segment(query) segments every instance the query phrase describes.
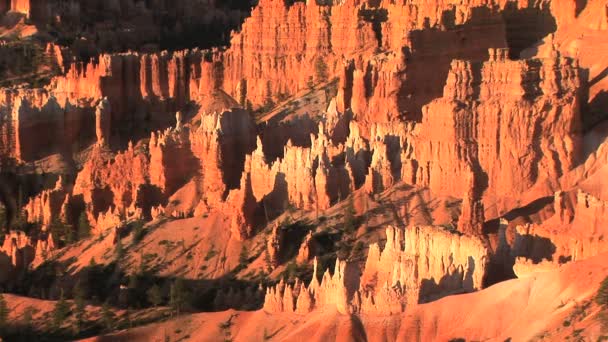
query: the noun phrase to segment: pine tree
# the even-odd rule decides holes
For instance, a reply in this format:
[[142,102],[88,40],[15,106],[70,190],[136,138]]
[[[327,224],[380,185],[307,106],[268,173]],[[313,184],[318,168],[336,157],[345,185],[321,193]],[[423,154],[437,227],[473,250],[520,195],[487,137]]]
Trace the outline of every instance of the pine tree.
[[142,221],[138,221],[133,224],[132,232],[133,242],[136,243],[140,242],[143,239],[144,235],[144,231],[143,229],[144,225]]
[[170,291],[170,305],[177,315],[179,315],[187,301],[188,294],[183,281],[181,278],[177,278],[171,286]]
[[156,307],[162,303],[162,293],[160,288],[155,284],[146,292],[148,300],[154,307]]
[[9,315],[10,311],[8,307],[7,303],[3,295],[1,293],[0,295],[0,329],[4,329],[8,323]]
[[29,332],[31,330],[34,312],[35,308],[31,306],[27,306],[29,307],[26,307],[23,313],[22,320],[22,325],[25,330]]
[[319,58],[315,61],[315,77],[317,82],[320,83],[326,82],[328,78],[328,69],[327,65],[324,61],[323,59]]
[[60,241],[62,241],[67,244],[74,242],[74,232],[71,225],[66,224],[66,223],[59,219],[56,219],[51,222],[49,229],[55,238],[56,238]]
[[128,279],[128,283],[127,287],[131,289],[136,289],[140,286],[138,286],[139,282],[139,278],[137,274],[133,273],[129,275]]
[[3,231],[8,229],[7,226],[6,212],[6,208],[2,205],[0,205],[0,229],[3,230]]
[[266,271],[270,273],[273,269],[274,268],[271,260],[270,255],[267,248],[265,248],[264,251],[264,262],[266,267]]
[[354,207],[354,203],[353,196],[351,195],[348,200],[344,213],[344,228],[345,232],[350,233],[352,233],[355,229],[355,215],[356,213]]
[[239,255],[239,264],[242,265],[246,265],[249,259],[248,252],[245,246],[243,244],[241,251]]
[[102,307],[102,322],[106,330],[109,331],[113,330],[114,327],[115,315],[110,309],[109,303],[105,302]]
[[62,289],[59,301],[55,304],[55,308],[54,308],[52,317],[53,317],[52,325],[55,330],[59,329],[67,317],[70,312],[71,308],[70,304],[65,300],[63,291]]
[[90,236],[90,234],[91,228],[87,217],[85,212],[83,211],[80,215],[78,221],[78,239],[84,239]]
[[132,309],[128,308],[127,309],[125,312],[124,318],[125,320],[125,324],[128,328],[132,328],[133,327],[133,323],[131,319],[131,310]]
[[596,303],[600,305],[601,306],[608,307],[608,277],[606,277],[601,283],[598,291],[595,298]]
[[118,237],[115,248],[115,250],[116,258],[119,260],[123,258],[124,252],[123,246],[120,237]]
[[85,309],[86,305],[84,298],[84,292],[81,287],[79,282],[77,283],[73,291],[74,293],[75,312],[76,322],[76,333],[79,334],[82,330],[83,325],[86,319],[85,315],[87,314]]

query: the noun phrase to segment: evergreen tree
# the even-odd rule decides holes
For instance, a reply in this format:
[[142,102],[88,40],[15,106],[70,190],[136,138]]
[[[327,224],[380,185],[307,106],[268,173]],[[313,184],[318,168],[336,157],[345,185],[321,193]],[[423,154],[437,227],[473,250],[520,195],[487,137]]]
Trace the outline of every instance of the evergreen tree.
[[177,278],[171,286],[170,291],[170,303],[169,303],[171,307],[178,316],[184,307],[187,301],[188,294],[183,281],[181,278]]
[[315,77],[317,82],[320,83],[326,82],[328,78],[328,69],[327,65],[323,59],[319,58],[315,61]]
[[596,303],[604,307],[608,307],[608,277],[606,277],[601,283],[598,291],[595,298]]
[[51,222],[49,229],[50,231],[57,240],[63,242],[67,244],[74,242],[74,232],[71,225],[66,224],[66,223],[59,219],[56,219]]
[[3,295],[1,293],[0,295],[0,329],[4,330],[4,329],[8,323],[9,319],[9,315],[10,311],[8,307],[7,303]]
[[356,227],[355,218],[354,200],[352,195],[351,195],[348,200],[344,213],[344,228],[345,232],[350,233],[354,231]]
[[6,208],[2,205],[0,205],[0,229],[3,230],[3,231],[8,229],[7,226],[6,212]]
[[31,306],[27,306],[29,307],[26,307],[23,313],[22,320],[22,325],[25,330],[29,332],[31,330],[32,326],[34,311],[35,309]]
[[83,211],[80,215],[78,221],[78,239],[84,239],[90,236],[91,227],[85,212]]
[[143,239],[144,233],[144,223],[141,221],[135,221],[137,222],[133,223],[132,230],[132,235],[133,241],[134,243],[138,243]]
[[108,331],[112,331],[114,328],[115,319],[115,315],[111,310],[109,304],[105,302],[102,307],[102,322],[104,326],[104,328]]
[[129,275],[128,282],[128,288],[132,289],[136,289],[140,286],[138,286],[139,282],[139,278],[137,274],[133,273]]
[[158,285],[155,284],[150,288],[146,292],[148,300],[154,307],[156,307],[161,304],[162,304],[163,299],[161,290]]
[[87,314],[85,309],[86,305],[84,298],[84,292],[78,282],[73,291],[74,293],[75,312],[76,322],[76,333],[79,334],[82,330],[83,325],[86,319],[85,315]]
[[123,255],[124,255],[124,251],[120,236],[119,235],[116,243],[115,250],[116,257],[118,260],[122,259]]
[[267,248],[264,251],[264,262],[266,267],[266,271],[270,273],[273,269],[274,268],[271,260],[270,255]]
[[52,325],[55,330],[59,329],[65,320],[68,316],[70,312],[71,308],[70,304],[65,300],[63,291],[62,289],[59,301],[55,305],[52,316],[53,320],[52,321]]
[[246,265],[249,259],[248,252],[245,246],[243,244],[241,251],[239,255],[239,264],[242,265]]
[[128,308],[125,312],[125,324],[128,328],[132,328],[133,326],[131,318],[131,309]]

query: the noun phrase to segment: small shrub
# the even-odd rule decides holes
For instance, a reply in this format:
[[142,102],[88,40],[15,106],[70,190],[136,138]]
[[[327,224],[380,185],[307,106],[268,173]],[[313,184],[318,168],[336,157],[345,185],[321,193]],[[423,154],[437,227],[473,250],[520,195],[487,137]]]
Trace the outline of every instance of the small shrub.
[[160,288],[155,284],[146,292],[148,301],[155,307],[156,307],[161,304],[162,304],[163,300],[162,292]]
[[354,200],[352,195],[348,200],[344,213],[344,231],[348,234],[352,233],[354,232],[356,228],[355,215],[356,214],[354,206]]
[[248,252],[245,246],[242,246],[241,253],[240,251],[239,258],[239,264],[241,265],[245,265],[248,263],[249,255],[248,257]]
[[63,290],[61,293],[60,300],[56,302],[54,309],[52,313],[52,327],[56,330],[60,328],[71,312],[71,306],[64,298]]
[[80,239],[84,239],[90,236],[91,228],[87,217],[85,212],[82,212],[79,217],[78,222],[78,238]]
[[608,305],[608,277],[606,277],[601,283],[595,298],[596,303],[601,306],[607,307]]
[[142,221],[137,221],[133,223],[132,224],[132,232],[133,242],[135,243],[139,243],[143,238],[145,234],[144,227],[144,222]]
[[323,59],[319,58],[315,61],[315,77],[317,82],[322,83],[327,81],[328,77],[328,69],[327,65]]
[[10,311],[3,295],[1,293],[0,295],[0,328],[3,328],[9,321],[9,315]]
[[351,257],[355,259],[363,258],[365,256],[363,255],[364,243],[361,241],[357,241],[353,249]]
[[218,254],[218,252],[214,250],[214,246],[212,246],[212,247],[207,253],[204,259],[206,261],[208,261],[214,257]]

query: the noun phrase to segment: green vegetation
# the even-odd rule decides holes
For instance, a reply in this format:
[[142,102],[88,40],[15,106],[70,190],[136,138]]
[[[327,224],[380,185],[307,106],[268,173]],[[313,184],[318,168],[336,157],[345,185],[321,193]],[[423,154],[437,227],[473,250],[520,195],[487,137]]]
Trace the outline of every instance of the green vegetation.
[[606,277],[601,283],[597,293],[595,297],[595,300],[597,304],[604,307],[608,307],[608,277]]
[[232,320],[236,317],[237,317],[237,314],[233,314],[225,321],[219,324],[218,327],[220,331],[224,336],[224,342],[227,342],[232,341],[231,332],[231,328],[233,324]]
[[53,75],[57,74],[59,70],[51,55],[45,51],[45,48],[32,39],[16,39],[5,42],[0,48],[0,79],[1,77],[0,86],[5,87],[22,83],[26,83],[35,89],[41,87],[48,83]]
[[264,251],[264,262],[266,267],[266,271],[270,273],[273,269],[273,266],[268,249],[265,248]]
[[241,251],[239,255],[239,264],[242,265],[246,265],[248,262],[249,257],[247,249],[245,246],[242,246]]
[[133,222],[130,224],[131,228],[133,243],[138,243],[142,240],[145,235],[144,224],[144,222],[140,220],[136,220],[138,221]]
[[22,326],[23,326],[25,330],[31,330],[32,328],[33,316],[36,311],[36,310],[33,306],[29,306],[24,309],[24,310],[22,318]]
[[238,102],[243,108],[247,108],[247,80],[243,78],[239,83],[239,87],[240,87]]
[[173,310],[178,316],[182,310],[183,310],[188,302],[189,296],[188,290],[185,287],[184,282],[182,278],[177,278],[171,286],[170,291],[170,295],[169,304]]
[[352,233],[354,232],[356,228],[356,224],[355,215],[356,214],[354,206],[354,201],[353,196],[350,196],[344,211],[344,231],[348,234]]
[[49,227],[49,231],[53,234],[53,237],[64,245],[70,244],[76,241],[75,237],[73,227],[59,219],[54,219],[51,223]]
[[124,255],[124,250],[120,236],[118,236],[117,239],[115,247],[115,254],[117,259],[120,260]]
[[6,215],[7,215],[5,206],[4,205],[0,205],[0,229],[6,229],[8,224],[7,222]]
[[78,335],[82,330],[84,323],[86,319],[86,312],[85,308],[86,306],[83,289],[81,288],[80,283],[77,283],[74,289],[73,288],[75,309],[74,312],[76,320],[75,323],[75,330]]
[[5,299],[3,295],[1,293],[0,295],[0,330],[4,330],[9,321],[9,315],[10,311],[8,307]]
[[105,302],[102,307],[102,321],[103,325],[106,330],[107,331],[111,331],[114,329],[115,323],[115,315],[111,310],[109,305],[108,302]]
[[317,58],[314,65],[315,73],[315,79],[317,83],[323,83],[327,81],[329,76],[328,75],[328,67],[324,60],[321,58]]
[[163,302],[162,293],[160,287],[155,284],[146,292],[148,301],[150,303],[155,307],[159,306]]
[[83,211],[80,215],[78,221],[78,239],[84,239],[89,237],[91,232],[91,227],[85,212]]
[[62,325],[69,315],[71,311],[71,305],[65,300],[63,291],[62,289],[59,301],[56,302],[55,307],[52,314],[52,326],[54,330],[60,329]]
[[365,256],[363,252],[364,248],[365,247],[363,242],[362,241],[358,241],[356,242],[351,254],[351,259],[358,260],[364,260],[365,258]]
[[215,247],[213,244],[210,249],[207,253],[205,257],[204,258],[205,261],[208,261],[214,257],[219,253],[214,249]]

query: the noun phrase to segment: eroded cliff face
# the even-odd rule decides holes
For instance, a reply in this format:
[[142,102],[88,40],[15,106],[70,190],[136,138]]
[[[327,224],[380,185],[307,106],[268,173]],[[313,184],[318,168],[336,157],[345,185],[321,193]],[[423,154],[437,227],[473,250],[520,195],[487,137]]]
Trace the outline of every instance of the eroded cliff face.
[[485,275],[489,252],[479,239],[447,231],[440,227],[425,226],[402,229],[390,227],[386,229],[386,243],[382,252],[377,244],[371,244],[362,274],[356,271],[356,265],[337,260],[333,276],[326,270],[320,283],[317,278],[317,260],[314,261],[313,277],[309,285],[305,286],[298,280],[291,286],[282,281],[276,286],[267,289],[263,310],[270,312],[291,312],[304,313],[325,308],[334,308],[342,314],[359,313],[387,315],[401,313],[408,307],[450,294],[473,291],[481,288],[483,279]]
[[[477,63],[456,60],[452,63],[442,97],[424,107],[422,122],[376,123],[371,126],[369,140],[361,136],[357,119],[350,119],[331,105],[326,123],[319,124],[316,134],[310,134],[308,146],[297,146],[289,140],[277,160],[268,160],[249,112],[233,107],[209,114],[201,108],[192,123],[184,123],[183,113],[177,113],[175,128],[152,134],[140,154],[130,149],[114,158],[108,172],[116,172],[123,160],[130,170],[111,182],[112,176],[84,176],[107,168],[103,160],[96,161],[112,133],[111,125],[125,119],[115,116],[125,105],[124,97],[101,98],[94,109],[97,147],[76,179],[74,195],[84,194],[84,203],[93,203],[92,218],[112,205],[121,211],[134,206],[142,207],[145,213],[172,195],[180,192],[190,180],[196,194],[194,204],[179,207],[180,212],[202,214],[226,202],[230,190],[239,189],[244,194],[231,196],[237,214],[243,216],[233,223],[251,225],[256,207],[263,207],[269,219],[284,211],[289,205],[308,211],[324,211],[362,186],[369,193],[379,193],[400,182],[430,189],[435,195],[465,198],[459,230],[468,233],[480,233],[484,217],[495,217],[518,203],[520,194],[533,187],[539,179],[560,177],[580,160],[580,101],[578,89],[581,81],[576,63],[570,59],[556,56],[541,60],[510,61],[505,50],[489,49],[489,62]],[[108,192],[104,204],[94,204],[91,188],[82,184],[94,184],[99,193]],[[212,90],[225,106],[236,105],[212,86]],[[334,139],[338,123],[349,130],[341,139]],[[55,108],[62,113],[54,98],[50,97],[44,108]],[[148,186],[159,189],[155,200],[136,199],[152,196]],[[164,94],[160,91],[157,97],[172,99],[177,92]],[[96,91],[82,90],[91,96],[102,96]],[[75,90],[73,101],[83,94]],[[18,134],[15,145],[22,146],[21,139]],[[19,120],[15,125],[18,132],[22,124]],[[106,76],[98,79],[103,85]],[[501,167],[507,161],[511,167]],[[454,176],[463,182],[453,182]]]
[[[557,57],[541,60],[515,61],[508,60],[506,50],[490,50],[490,60],[482,64],[459,61],[454,61],[444,89],[444,96],[423,108],[423,121],[416,139],[412,158],[418,166],[414,176],[418,183],[428,185],[433,192],[462,197],[473,185],[476,193],[483,197],[490,214],[494,215],[512,207],[518,194],[532,187],[542,175],[551,174],[550,178],[558,178],[582,160],[580,103],[579,90],[581,79],[576,62],[567,58]],[[472,172],[474,183],[450,181],[455,177],[466,180]]]
[[[261,0],[226,49],[105,53],[85,61],[75,60],[66,49],[49,47],[63,72],[42,89],[10,88],[0,90],[0,155],[23,165],[58,156],[72,164],[68,176],[53,189],[43,189],[26,201],[27,221],[45,226],[60,221],[75,226],[83,213],[97,235],[109,233],[113,242],[130,221],[211,217],[215,226],[225,228],[232,253],[252,240],[267,254],[270,272],[282,268],[290,238],[277,224],[295,210],[313,226],[356,200],[353,238],[371,244],[364,265],[337,260],[333,273],[326,271],[320,279],[315,260],[312,282],[281,283],[266,290],[264,311],[305,313],[333,308],[342,314],[361,313],[377,315],[398,314],[412,306],[452,294],[479,290],[490,272],[490,259],[500,254],[505,267],[519,276],[604,252],[605,198],[565,179],[582,160],[583,111],[587,109],[588,89],[604,82],[595,59],[580,60],[575,52],[590,48],[583,41],[566,36],[567,26],[577,27],[573,32],[605,32],[604,15],[592,19],[590,11],[604,8],[594,0],[578,15],[576,5],[543,1],[532,4],[481,0],[468,3],[411,1],[304,1]],[[144,23],[133,35],[158,20],[152,8],[193,17],[216,2],[109,2],[97,4],[119,18],[139,15]],[[55,246],[48,234],[37,239],[13,233],[2,249],[14,268],[23,268],[44,258]],[[540,186],[542,195],[568,183],[553,199],[554,207],[538,220],[508,222],[513,210],[525,206]],[[369,198],[378,212],[385,211],[400,228],[387,227],[385,247],[366,237],[387,223],[358,225],[367,215]],[[13,1],[12,8],[42,22],[54,21],[55,2]],[[121,51],[128,34],[102,32],[92,46],[84,42],[72,51]],[[302,231],[302,245],[289,253],[299,264],[306,264],[323,250],[312,230]],[[243,295],[228,292],[217,296],[215,308],[236,307]],[[439,219],[421,203],[448,199],[451,206]],[[78,1],[70,1],[71,11],[59,15],[69,21],[81,13],[93,13]],[[489,232],[487,222],[501,217],[498,243]],[[525,50],[554,30],[533,52]],[[275,225],[269,237],[262,236],[269,224]],[[409,220],[412,211],[425,218]],[[397,192],[404,188],[413,190],[407,196]],[[194,27],[170,28],[183,33]],[[415,198],[419,189],[428,199]],[[392,191],[397,201],[385,201]],[[347,224],[333,222],[339,231]],[[213,11],[200,16],[204,23]]]

